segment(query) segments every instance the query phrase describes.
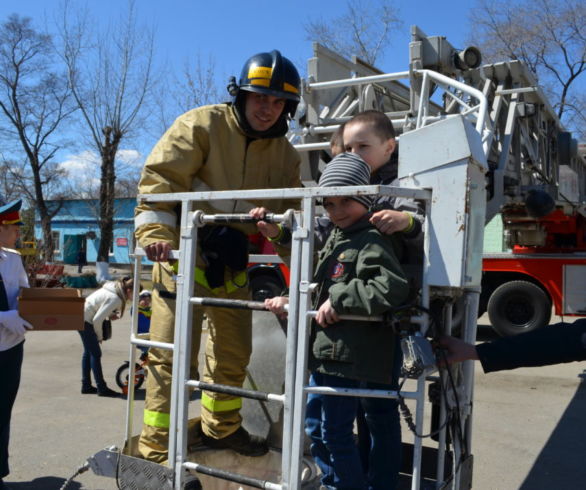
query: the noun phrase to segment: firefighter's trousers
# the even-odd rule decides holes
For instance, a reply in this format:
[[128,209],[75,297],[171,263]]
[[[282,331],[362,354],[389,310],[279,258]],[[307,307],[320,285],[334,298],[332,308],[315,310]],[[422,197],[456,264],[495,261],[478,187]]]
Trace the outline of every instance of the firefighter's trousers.
[[[191,379],[198,379],[198,361],[203,313],[208,319],[208,333],[205,355],[203,381],[241,387],[243,383],[252,348],[251,336],[252,326],[252,315],[250,311],[224,308],[203,308],[195,305],[193,319],[191,367]],[[167,460],[170,408],[173,351],[155,348],[149,348],[149,373],[147,379],[143,429],[139,440],[139,452],[143,458],[161,463]],[[153,266],[153,289],[150,340],[171,343],[174,339],[175,301],[176,284],[173,279],[174,273],[167,262]],[[201,415],[203,433],[214,438],[223,438],[235,432],[240,426],[242,420],[239,411],[242,404],[241,398],[217,393],[202,392]],[[241,273],[238,281],[227,272],[225,287],[210,290],[195,282],[195,296],[237,299],[249,299],[248,287],[241,287],[246,274]]]

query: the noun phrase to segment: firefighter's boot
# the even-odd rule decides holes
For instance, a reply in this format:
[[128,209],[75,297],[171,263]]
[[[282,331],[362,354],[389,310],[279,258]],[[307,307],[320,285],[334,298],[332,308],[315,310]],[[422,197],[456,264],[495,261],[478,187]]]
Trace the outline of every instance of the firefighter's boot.
[[233,433],[221,439],[217,439],[207,436],[202,431],[202,441],[204,445],[214,449],[230,449],[245,456],[256,457],[261,456],[267,453],[269,448],[266,439],[250,434],[241,426]]

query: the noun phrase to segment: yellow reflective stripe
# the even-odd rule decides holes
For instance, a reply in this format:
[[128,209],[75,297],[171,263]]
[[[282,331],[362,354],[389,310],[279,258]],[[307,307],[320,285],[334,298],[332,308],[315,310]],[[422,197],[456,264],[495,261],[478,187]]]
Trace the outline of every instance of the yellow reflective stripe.
[[286,82],[283,82],[283,86],[285,91],[290,92],[297,94],[299,93],[299,90],[294,86]]
[[[246,284],[247,279],[247,275],[246,271],[242,271],[233,278],[227,281],[223,286],[227,293],[231,293],[242,287]],[[214,288],[215,289],[210,288],[203,269],[196,267],[195,270],[195,282],[205,287],[210,290],[216,294],[221,292],[222,287]]]
[[143,416],[143,420],[144,424],[154,427],[163,428],[170,428],[170,413],[164,413],[147,410],[145,408]]
[[249,70],[248,74],[248,78],[250,79],[255,78],[269,78],[269,80],[272,76],[272,71],[273,71],[271,67],[256,66],[252,66]]
[[260,86],[269,87],[270,85],[270,79],[256,78],[258,79],[253,79],[250,81],[250,85]]
[[[247,271],[241,271],[234,277],[226,282],[223,287],[224,287],[227,293],[231,293],[245,286],[247,282]],[[195,276],[194,278],[195,282],[217,294],[221,292],[222,287],[211,289],[206,278],[204,270],[198,267],[195,267]],[[171,266],[172,270],[177,274],[179,270],[178,267],[178,262],[174,262]]]
[[239,397],[227,400],[218,400],[214,399],[209,396],[204,392],[202,392],[201,401],[201,405],[209,411],[212,412],[224,412],[229,411],[238,410],[242,408],[242,398]]

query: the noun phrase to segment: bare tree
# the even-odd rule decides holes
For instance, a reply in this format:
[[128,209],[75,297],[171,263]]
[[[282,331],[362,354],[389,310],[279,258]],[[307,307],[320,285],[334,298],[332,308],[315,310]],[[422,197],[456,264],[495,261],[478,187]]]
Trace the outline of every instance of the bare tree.
[[402,22],[397,15],[398,8],[393,1],[385,0],[350,0],[347,4],[347,12],[336,18],[313,20],[304,25],[307,40],[316,41],[330,49],[346,56],[354,54],[373,66],[390,44],[392,31],[402,26]]
[[66,2],[62,10],[62,22],[60,29],[62,36],[62,56],[67,66],[70,84],[92,144],[101,158],[99,199],[100,203],[100,240],[97,262],[108,262],[113,236],[114,201],[116,185],[116,156],[122,142],[144,127],[146,123],[147,100],[153,89],[154,82],[152,74],[153,48],[153,30],[136,26],[136,14],[133,1],[129,1],[127,11],[123,17],[109,29],[92,34],[88,15],[74,9]]
[[484,60],[491,62],[509,59],[522,60],[535,73],[557,112],[560,119],[584,132],[586,128],[586,107],[583,88],[579,88],[577,81],[586,70],[586,3],[580,0],[480,0],[479,5],[471,14],[471,41],[482,49]]
[[215,59],[210,55],[205,61],[199,54],[193,62],[185,60],[179,76],[174,76],[162,84],[158,100],[158,110],[161,129],[165,131],[171,124],[175,118],[191,109],[201,106],[221,102]]
[[[5,123],[2,127],[2,134],[10,141],[15,142],[13,151],[20,155],[24,153],[25,159],[14,158],[9,167],[12,176],[20,182],[19,188],[30,199],[40,216],[43,237],[44,257],[49,261],[53,261],[53,247],[51,237],[51,219],[58,210],[48,208],[46,202],[46,186],[57,177],[52,171],[54,167],[53,157],[60,147],[56,141],[58,129],[75,108],[71,103],[71,95],[66,78],[60,75],[56,69],[52,57],[52,40],[50,36],[34,29],[30,18],[22,18],[13,13],[0,27],[0,115]],[[14,163],[21,161],[21,166]]]

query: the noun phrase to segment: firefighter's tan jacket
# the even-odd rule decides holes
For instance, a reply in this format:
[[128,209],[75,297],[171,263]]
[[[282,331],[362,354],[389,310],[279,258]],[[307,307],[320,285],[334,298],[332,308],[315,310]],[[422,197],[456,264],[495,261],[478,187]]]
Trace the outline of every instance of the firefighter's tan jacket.
[[[300,187],[299,170],[299,156],[285,137],[252,140],[245,135],[238,125],[232,107],[226,104],[219,104],[195,109],[179,117],[154,147],[144,167],[139,185],[139,194],[150,194],[218,190],[234,190]],[[175,210],[176,203],[164,202],[160,203],[140,203],[135,212],[135,227],[138,240],[143,247],[159,241],[169,242],[174,250],[178,247],[178,217]],[[207,214],[220,213],[245,213],[256,206],[263,206],[279,214],[289,208],[298,208],[298,203],[294,201],[260,199],[252,201],[213,201],[197,203],[196,208],[201,209]],[[255,225],[237,225],[239,229],[247,234],[256,232]]]

